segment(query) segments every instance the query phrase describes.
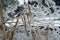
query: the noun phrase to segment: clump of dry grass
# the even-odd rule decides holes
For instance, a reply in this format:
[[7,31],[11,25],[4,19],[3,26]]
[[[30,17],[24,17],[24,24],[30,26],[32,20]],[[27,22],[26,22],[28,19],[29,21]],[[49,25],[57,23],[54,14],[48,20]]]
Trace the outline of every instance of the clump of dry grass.
[[[7,40],[5,39],[10,40],[12,40],[14,32],[16,28],[18,22],[18,18],[16,23],[11,30],[6,32],[5,30],[1,30],[0,28],[0,35],[3,35],[1,37],[3,38],[0,40]],[[5,26],[4,25],[4,27],[5,27]]]
[[35,31],[37,38],[37,40],[42,40],[41,37],[41,35],[39,27],[37,27],[36,26]]
[[13,39],[13,35],[18,23],[18,18],[16,22],[16,23],[10,31],[8,31],[7,36],[8,36],[8,40],[12,40]]
[[48,40],[49,34],[49,26],[47,26],[45,30],[45,36],[46,40]]
[[0,40],[5,40],[6,36],[5,27],[5,25],[1,25],[4,21],[3,15],[3,11],[2,8],[3,10],[1,0],[0,1],[0,36],[2,39]]
[[[0,32],[0,33],[2,36],[2,40],[7,40],[5,39],[10,40],[14,39],[13,38],[14,32],[16,28],[18,23],[18,18],[15,24],[11,30],[9,32],[9,29],[6,33],[5,27],[6,28],[5,24],[1,25]],[[42,40],[40,31],[39,27],[36,27],[34,31],[34,39],[32,40]],[[27,40],[27,30],[28,32],[27,28],[26,19],[24,12],[21,12],[22,15],[19,15],[22,17],[22,21],[24,26],[26,36],[25,34],[25,40]],[[27,15],[27,19],[29,23],[29,27],[31,27],[31,25],[30,25],[32,20],[31,17],[32,15],[31,10],[29,4],[28,5],[28,9],[29,13]],[[2,12],[2,7],[0,7],[0,17],[1,21],[0,22],[3,23],[4,23],[4,20]],[[48,40],[48,36],[49,32],[48,29],[50,28],[46,27],[45,33],[46,37],[45,35],[46,39],[47,40]],[[2,6],[1,3],[0,6]],[[30,29],[29,31],[31,31]],[[29,21],[29,19],[30,19],[30,20]]]
[[3,12],[2,8],[3,10],[1,0],[0,1],[0,26],[1,24],[0,29],[0,36],[2,39],[0,40],[7,40],[5,39],[10,40],[12,40],[14,32],[16,28],[18,22],[18,18],[16,22],[16,23],[11,30],[6,32],[5,28],[6,30],[6,25],[2,23],[4,23],[4,19],[2,11]]
[[25,40],[27,40],[27,30],[26,19],[25,14],[22,14],[25,12],[21,12],[22,16],[21,14],[22,22],[24,27],[23,27],[25,30]]

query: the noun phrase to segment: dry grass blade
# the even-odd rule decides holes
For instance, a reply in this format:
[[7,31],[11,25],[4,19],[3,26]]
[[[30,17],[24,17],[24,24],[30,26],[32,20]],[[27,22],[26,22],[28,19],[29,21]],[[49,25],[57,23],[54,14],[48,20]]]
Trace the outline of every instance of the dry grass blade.
[[25,32],[25,40],[27,40],[27,30],[26,19],[24,13],[22,16],[21,14],[22,21],[24,26]]
[[38,36],[38,40],[42,40],[41,37],[41,33],[39,27],[37,27],[35,28],[36,32],[37,36]]
[[28,5],[28,12],[29,10],[28,16],[31,16],[32,15],[31,10],[29,4]]
[[30,13],[27,13],[27,17],[29,25],[30,27],[30,25],[32,21],[31,22],[32,18],[32,15],[30,5],[28,3],[28,12]]
[[46,37],[45,35],[46,39],[47,40],[48,40],[48,35],[49,37],[48,33],[49,35],[49,29],[48,31],[49,27],[46,27],[45,33]]
[[30,26],[30,21],[28,16],[27,14],[28,25]]
[[16,22],[16,23],[10,31],[8,31],[7,37],[8,35],[8,40],[12,40],[14,32],[16,28],[18,23],[18,18]]
[[35,30],[34,33],[34,39],[32,40],[37,40],[36,35],[37,37]]
[[2,39],[0,40],[5,40],[6,38],[5,26],[5,24],[3,25],[1,25],[4,21],[3,14],[3,9],[2,5],[1,0],[0,0],[0,37],[2,37]]

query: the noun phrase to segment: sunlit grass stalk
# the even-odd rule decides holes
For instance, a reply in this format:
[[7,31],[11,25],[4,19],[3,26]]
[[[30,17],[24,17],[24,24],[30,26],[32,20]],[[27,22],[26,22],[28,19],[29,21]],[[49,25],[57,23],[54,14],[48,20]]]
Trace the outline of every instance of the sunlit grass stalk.
[[25,31],[25,40],[27,40],[27,30],[26,19],[24,14],[21,15],[21,16],[24,27]]
[[30,27],[30,22],[28,14],[27,15],[28,24]]
[[[4,21],[3,12],[3,10],[1,0],[0,1],[0,22],[1,28],[0,29],[2,32],[1,31],[2,37],[3,39],[1,40],[7,40],[5,39],[10,40],[14,39],[13,38],[13,35],[17,25],[18,21],[18,18],[16,23],[11,30],[6,32],[5,28],[6,28]],[[3,25],[3,23],[4,23],[4,24]]]
[[30,5],[28,3],[28,10],[29,12],[28,16],[31,16],[32,15]]
[[35,29],[34,31],[34,36],[33,40],[37,40],[37,37]]
[[28,5],[28,9],[29,13],[27,13],[27,18],[29,23],[29,27],[30,26],[32,19],[31,20],[32,16],[31,9],[29,3]]
[[38,39],[41,40],[42,40],[41,35],[41,33],[39,27],[36,27],[36,32],[38,36]]
[[[28,12],[30,13],[27,13],[27,17],[29,25],[29,27],[34,26],[33,20],[33,15],[32,14],[30,5],[28,3]],[[32,39],[31,30],[30,28],[30,30],[30,35]],[[35,36],[36,37],[35,33],[34,36],[35,34],[34,39],[35,40],[36,40]],[[33,25],[31,25],[32,23]]]
[[49,36],[49,29],[48,31],[49,27],[46,27],[45,34],[46,40],[48,40]]
[[6,36],[5,27],[5,23],[3,26],[2,23],[4,22],[3,13],[3,9],[1,0],[0,1],[0,31],[3,39],[0,40],[5,40]]
[[10,31],[9,30],[7,34],[8,38],[6,39],[11,40],[13,39],[14,32],[16,28],[18,23],[18,18],[15,24],[11,30]]

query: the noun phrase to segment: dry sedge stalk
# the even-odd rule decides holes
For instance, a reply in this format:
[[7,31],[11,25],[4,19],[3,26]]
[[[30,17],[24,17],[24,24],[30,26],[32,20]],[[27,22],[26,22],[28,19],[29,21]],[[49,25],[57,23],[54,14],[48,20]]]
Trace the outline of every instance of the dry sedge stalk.
[[48,29],[50,28],[46,27],[45,34],[46,36],[46,40],[48,40],[48,36],[49,32]]
[[41,38],[41,34],[39,28],[37,27],[36,26],[35,30],[39,40],[43,40]]
[[0,40],[5,40],[6,38],[6,32],[0,29],[0,36],[2,39]]
[[0,1],[0,17],[1,19],[0,20],[2,20],[2,8],[3,10],[1,0]]
[[[6,29],[6,25],[5,24],[1,26],[2,28],[1,27],[3,34],[2,32],[3,36],[3,40],[7,39],[6,38],[6,34],[7,36],[6,32],[5,27]],[[2,22],[1,23],[5,22],[4,21],[4,19],[2,15]]]
[[[18,22],[18,18],[16,23],[17,24],[15,24],[11,30],[11,31],[6,32],[5,29],[5,24],[2,23],[4,23],[3,13],[1,12],[3,11],[2,8],[3,10],[2,5],[1,0],[0,1],[0,26],[1,24],[0,28],[1,26],[0,31],[0,35],[3,35],[1,37],[3,38],[0,40],[6,40],[7,37],[7,40],[12,40],[14,32],[14,31],[16,28]],[[2,25],[2,24],[3,24],[3,25]]]
[[36,37],[37,36],[35,30],[34,31],[34,39],[32,40],[37,40]]
[[[29,4],[28,5],[28,9],[29,13],[27,13],[27,17],[29,25],[30,26],[31,21],[31,17],[32,15],[31,10]],[[29,21],[29,19],[30,19],[30,20]]]
[[30,27],[30,23],[28,15],[27,16],[28,24]]
[[26,22],[25,13],[24,15],[22,10],[21,15],[22,21],[25,29],[27,32],[26,27]]
[[16,28],[18,23],[18,18],[16,22],[16,23],[10,31],[8,31],[7,37],[8,35],[8,40],[12,40],[14,32]]
[[18,23],[18,19],[21,15],[17,18],[17,19],[16,23],[10,31],[9,30],[7,34],[8,38],[6,39],[11,40],[13,39],[13,35]]
[[21,17],[22,17],[22,21],[24,26],[25,32],[25,40],[27,40],[27,31],[26,20],[24,13]]
[[25,15],[23,15],[23,19],[22,19],[25,30],[27,32],[26,22]]
[[34,40],[36,40],[36,34],[34,34]]
[[29,10],[28,16],[31,16],[32,15],[31,10],[29,4],[28,5],[28,12]]
[[2,39],[0,40],[5,40],[6,38],[5,26],[5,23],[3,26],[2,24],[4,21],[3,15],[3,11],[2,8],[3,10],[1,0],[0,1],[0,35],[3,35],[1,36],[0,37],[2,37]]
[[[6,29],[6,25],[4,24],[3,23],[2,27],[3,27],[3,31],[7,31],[4,29]],[[2,19],[3,22],[4,23],[4,17],[2,18],[3,20]]]

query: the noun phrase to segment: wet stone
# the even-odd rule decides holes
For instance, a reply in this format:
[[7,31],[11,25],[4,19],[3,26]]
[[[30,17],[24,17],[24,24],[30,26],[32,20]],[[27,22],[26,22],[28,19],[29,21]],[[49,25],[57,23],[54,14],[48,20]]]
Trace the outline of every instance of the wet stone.
[[53,31],[53,28],[48,28],[52,31]]
[[33,27],[32,25],[31,27]]
[[54,9],[52,7],[48,9],[52,10],[51,11],[51,13],[54,13]]
[[59,8],[55,8],[58,10],[59,10]]
[[59,34],[60,36],[60,33]]
[[29,30],[28,32],[30,32]]
[[39,26],[41,30],[42,28],[43,30],[44,26]]
[[47,11],[44,12],[47,13]]
[[27,34],[29,36],[30,36],[28,31]]
[[21,33],[23,33],[23,31],[18,31]]
[[59,28],[60,28],[60,27],[59,26]]
[[[34,5],[35,8],[38,5],[38,2],[35,1],[32,1],[30,2],[30,1],[28,1],[28,4],[30,4],[31,6]],[[34,5],[35,4],[35,5]]]
[[49,13],[46,14],[49,15]]
[[57,33],[58,33],[58,32],[57,31]]
[[53,29],[56,31],[58,29]]
[[36,16],[35,14],[34,17]]
[[16,31],[17,33],[19,32],[17,31]]

